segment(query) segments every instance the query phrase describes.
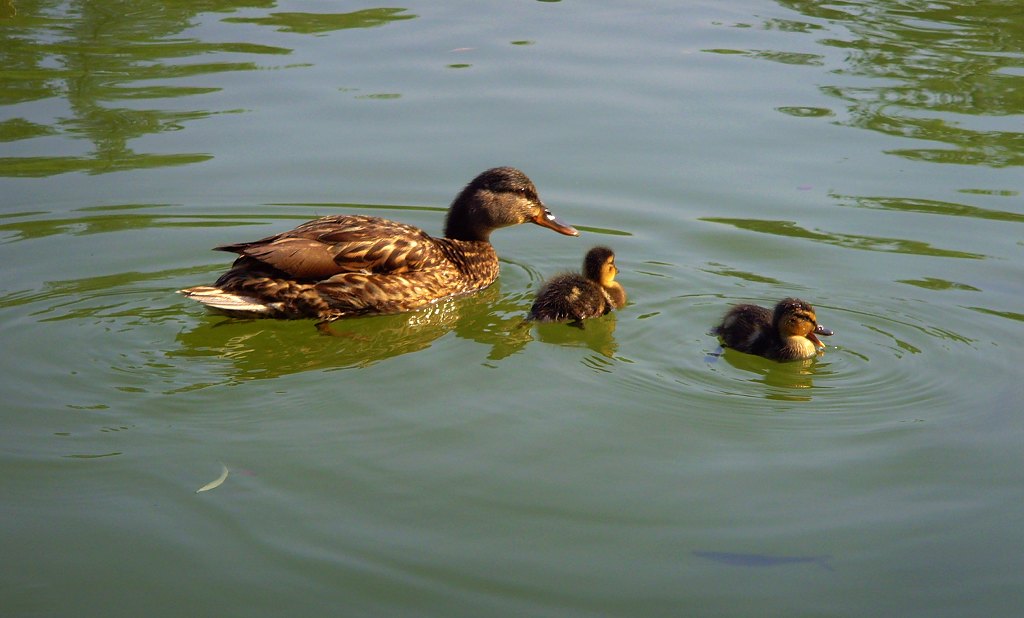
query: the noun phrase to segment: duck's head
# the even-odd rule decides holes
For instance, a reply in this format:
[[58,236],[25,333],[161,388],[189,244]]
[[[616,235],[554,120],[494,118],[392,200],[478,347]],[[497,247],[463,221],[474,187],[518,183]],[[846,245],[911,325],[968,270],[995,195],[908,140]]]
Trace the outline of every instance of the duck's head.
[[453,201],[446,219],[445,236],[452,239],[476,241],[487,241],[492,231],[498,228],[530,222],[549,228],[565,235],[578,236],[579,231],[555,217],[539,198],[534,184],[522,171],[511,167],[498,167],[483,172],[471,181]]
[[788,298],[779,302],[774,309],[773,323],[781,337],[804,337],[808,339],[818,347],[824,347],[823,343],[818,339],[817,335],[830,336],[833,332],[817,323],[815,311],[809,303],[795,298]]
[[599,246],[589,250],[585,257],[583,267],[583,273],[585,278],[598,283],[603,287],[610,287],[614,282],[615,277],[619,272],[615,262],[615,254],[610,248]]

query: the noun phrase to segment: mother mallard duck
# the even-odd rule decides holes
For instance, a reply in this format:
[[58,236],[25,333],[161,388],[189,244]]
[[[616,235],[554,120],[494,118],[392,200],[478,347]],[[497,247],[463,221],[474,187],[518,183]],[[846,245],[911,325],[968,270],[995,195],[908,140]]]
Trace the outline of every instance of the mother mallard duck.
[[417,227],[377,217],[361,215],[335,215],[312,220],[286,232],[259,240],[218,246],[214,249],[240,254],[230,269],[211,286],[199,286],[179,290],[186,296],[218,310],[242,317],[313,318],[325,321],[354,316],[397,313],[416,309],[450,296],[471,293],[489,286],[499,273],[498,257],[488,237],[497,228],[531,222],[566,235],[578,236],[578,231],[555,217],[539,199],[535,185],[522,171],[508,166],[486,170],[471,181],[453,201],[448,211],[443,239],[433,237]]

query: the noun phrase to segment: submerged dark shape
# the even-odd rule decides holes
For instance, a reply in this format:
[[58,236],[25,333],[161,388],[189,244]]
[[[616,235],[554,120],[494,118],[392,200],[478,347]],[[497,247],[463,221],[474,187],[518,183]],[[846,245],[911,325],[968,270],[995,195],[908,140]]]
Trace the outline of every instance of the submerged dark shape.
[[724,345],[743,352],[759,355],[770,359],[783,361],[811,358],[824,346],[817,336],[831,336],[834,332],[817,323],[815,311],[811,304],[796,298],[786,298],[776,304],[774,310],[751,304],[736,305],[726,313],[720,325],[713,331],[722,338]]
[[773,555],[740,553],[698,550],[691,552],[698,557],[733,566],[756,567],[767,567],[796,564],[815,564],[829,571],[834,570],[828,562],[831,557],[827,555],[815,556],[781,556]]
[[615,254],[610,248],[599,246],[589,250],[584,259],[582,274],[570,272],[559,274],[549,280],[542,286],[530,311],[530,318],[542,321],[559,321],[570,320],[578,323],[585,319],[599,317],[624,306],[626,302],[626,294],[623,287],[614,278],[619,271],[615,263]]
[[255,241],[222,245],[215,249],[239,254],[231,269],[220,277],[213,286],[200,286],[179,290],[182,294],[220,311],[244,317],[315,318],[326,321],[353,316],[398,313],[420,308],[444,298],[478,291],[492,284],[498,275],[499,261],[489,238],[494,229],[530,222],[567,235],[578,236],[578,231],[554,217],[538,196],[535,185],[522,171],[508,166],[484,171],[468,184],[449,206],[444,238],[433,238],[419,228],[377,217],[357,215],[328,216],[308,222],[289,231]]

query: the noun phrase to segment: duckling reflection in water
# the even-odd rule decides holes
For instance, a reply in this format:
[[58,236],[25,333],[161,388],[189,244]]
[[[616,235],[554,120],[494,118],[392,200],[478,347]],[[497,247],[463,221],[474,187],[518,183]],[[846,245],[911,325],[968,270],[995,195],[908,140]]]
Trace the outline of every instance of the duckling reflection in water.
[[624,288],[614,279],[618,272],[613,251],[605,246],[591,248],[585,256],[582,274],[570,272],[557,275],[544,284],[530,310],[530,319],[542,321],[571,321],[575,324],[582,325],[582,320],[601,316],[624,306],[627,298]]
[[824,348],[824,344],[818,339],[817,335],[828,336],[834,333],[817,323],[815,311],[809,303],[795,298],[786,298],[778,303],[773,311],[757,305],[743,304],[735,306],[726,313],[721,324],[713,330],[722,340],[725,346],[747,353],[759,355],[774,360],[785,361],[812,358],[818,353],[818,348]]

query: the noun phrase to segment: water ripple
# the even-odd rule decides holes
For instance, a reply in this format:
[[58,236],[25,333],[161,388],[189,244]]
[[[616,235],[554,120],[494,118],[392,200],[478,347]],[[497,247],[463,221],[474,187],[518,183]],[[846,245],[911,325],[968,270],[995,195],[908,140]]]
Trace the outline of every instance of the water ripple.
[[[702,424],[738,429],[747,425],[753,417],[783,413],[815,416],[836,414],[871,417],[883,411],[887,420],[901,422],[918,418],[924,410],[950,408],[949,370],[959,356],[973,358],[985,353],[986,345],[951,326],[926,323],[934,314],[925,306],[892,299],[888,308],[850,308],[815,302],[821,322],[836,331],[824,353],[811,360],[781,363],[723,348],[709,330],[728,305],[749,299],[723,299],[709,294],[674,298],[674,313],[691,315],[687,333],[674,339],[672,347],[651,341],[644,345],[647,357],[619,369],[620,389],[643,394],[644,398],[673,413],[691,415]],[[627,349],[640,343],[626,340],[622,346]],[[664,335],[649,334],[652,340]]]

